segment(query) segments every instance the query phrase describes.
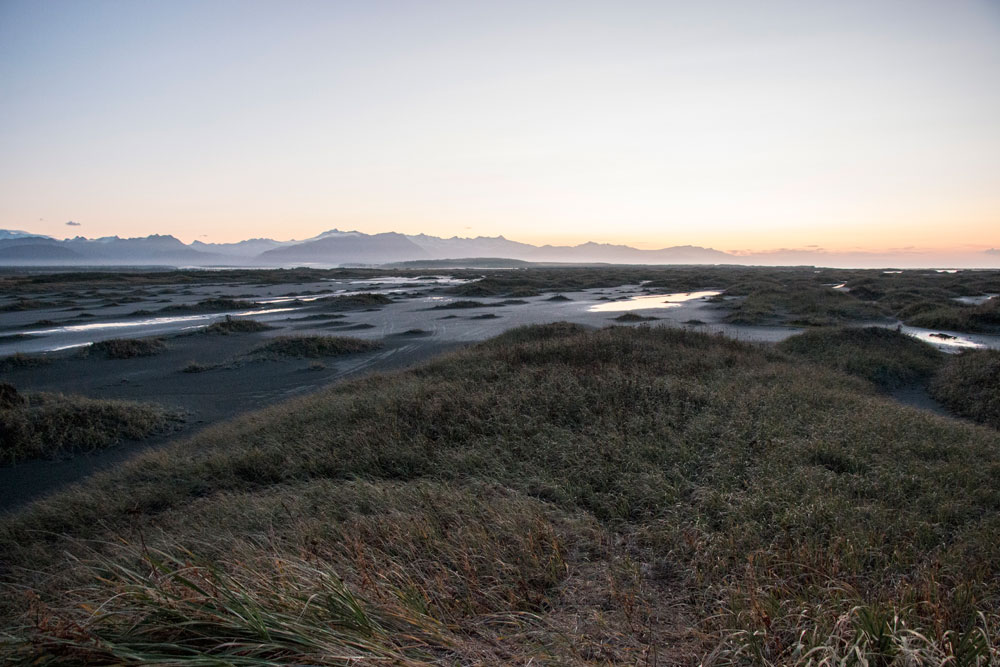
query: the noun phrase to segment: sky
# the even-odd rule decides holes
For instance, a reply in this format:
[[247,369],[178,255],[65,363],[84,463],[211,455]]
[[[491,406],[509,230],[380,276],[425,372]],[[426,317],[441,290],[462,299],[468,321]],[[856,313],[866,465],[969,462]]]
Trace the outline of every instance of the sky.
[[673,2],[364,1],[0,0],[0,228],[66,236],[173,234],[183,240],[226,242],[254,237],[307,238],[330,228],[444,236],[497,236],[535,244],[596,241],[652,248],[690,244],[746,253],[799,247],[832,250],[981,250],[1000,246],[1000,0],[837,0]]

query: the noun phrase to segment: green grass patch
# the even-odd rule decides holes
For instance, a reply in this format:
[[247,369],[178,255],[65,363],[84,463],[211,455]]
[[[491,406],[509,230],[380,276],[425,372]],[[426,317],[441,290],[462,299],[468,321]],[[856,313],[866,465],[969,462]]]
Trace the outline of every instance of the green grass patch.
[[245,310],[255,308],[259,305],[250,301],[225,298],[208,298],[195,303],[182,303],[170,305],[163,308],[158,312],[179,313],[209,313],[230,310]]
[[7,465],[29,459],[61,457],[70,454],[109,447],[125,440],[141,439],[165,430],[179,417],[154,404],[119,400],[107,400],[60,394],[31,392],[19,395],[20,401],[6,401],[0,409],[0,463]]
[[932,381],[930,387],[930,394],[955,413],[996,428],[1000,429],[1000,352],[993,350],[968,350],[956,355],[950,355]]
[[841,328],[812,330],[789,338],[778,344],[778,349],[798,357],[863,378],[881,387],[889,389],[921,382],[930,377],[941,364],[944,356],[932,346],[912,337],[890,329],[878,327],[861,328]]
[[433,306],[430,310],[464,309],[481,308],[488,307],[492,304],[471,300],[458,300]]
[[966,306],[952,303],[948,305],[925,310],[912,315],[906,318],[906,323],[917,327],[965,332],[985,332],[989,333],[1000,331],[1000,299],[993,298],[977,306]]
[[890,312],[875,302],[862,300],[850,293],[836,290],[809,280],[782,280],[764,279],[734,286],[726,291],[726,295],[743,297],[733,302],[725,319],[728,323],[753,325],[770,324],[787,324],[805,326],[826,326],[849,322],[884,321],[890,319]]
[[248,318],[235,318],[227,315],[225,319],[211,324],[203,329],[203,333],[209,334],[226,335],[244,333],[254,333],[273,329],[273,327],[258,321]]
[[0,372],[8,372],[22,369],[35,368],[47,365],[51,363],[51,359],[45,356],[39,355],[32,355],[19,353],[0,358]]
[[0,306],[0,312],[15,312],[47,308],[53,308],[67,305],[66,302],[54,302],[20,298]]
[[191,361],[181,369],[182,372],[187,373],[198,373],[210,371],[221,367],[221,364],[215,363],[204,363],[193,361]]
[[277,357],[318,358],[372,351],[381,348],[382,344],[376,341],[340,336],[282,336],[271,339],[250,351],[249,355],[257,357]]
[[331,311],[346,311],[379,308],[393,303],[392,299],[385,295],[376,293],[359,293],[361,294],[348,295],[322,299],[317,301],[315,307]]
[[618,322],[627,323],[632,323],[656,320],[659,318],[651,316],[645,316],[629,312],[610,319]]
[[88,353],[98,353],[109,359],[125,359],[158,355],[166,351],[167,347],[162,338],[116,338],[93,343],[84,350]]

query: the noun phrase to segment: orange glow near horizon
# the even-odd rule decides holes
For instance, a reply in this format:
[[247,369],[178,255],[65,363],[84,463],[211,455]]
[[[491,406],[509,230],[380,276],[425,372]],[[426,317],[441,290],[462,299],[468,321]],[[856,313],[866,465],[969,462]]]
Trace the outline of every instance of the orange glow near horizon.
[[329,229],[464,237],[497,236],[532,244],[574,245],[590,241],[651,249],[685,244],[748,253],[786,248],[858,251],[980,252],[1000,243],[1000,10],[979,0],[807,3],[776,0],[753,5],[733,0],[709,8],[690,3],[629,0],[615,7],[562,2],[449,3],[302,3],[280,11],[267,3],[244,2],[236,19],[228,3],[63,3],[58,12],[26,0],[0,4],[0,84],[8,91],[0,131],[0,227],[63,237],[173,235],[185,241],[233,242],[250,238],[305,239]]

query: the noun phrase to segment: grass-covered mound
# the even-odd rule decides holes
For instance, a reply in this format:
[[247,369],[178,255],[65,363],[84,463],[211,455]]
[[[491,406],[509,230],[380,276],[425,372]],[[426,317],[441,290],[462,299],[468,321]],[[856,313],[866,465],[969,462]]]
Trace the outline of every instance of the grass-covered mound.
[[315,358],[333,356],[371,351],[381,348],[381,343],[357,338],[337,336],[281,336],[269,340],[253,349],[249,354],[256,357],[282,357]]
[[384,294],[372,293],[360,293],[357,294],[326,298],[316,302],[316,307],[331,311],[346,311],[379,308],[394,303],[392,299]]
[[242,333],[254,333],[273,329],[274,327],[250,318],[234,318],[229,315],[223,320],[213,323],[202,330],[204,333],[212,335],[226,335]]
[[789,338],[779,344],[777,349],[794,355],[868,380],[884,388],[889,389],[921,382],[930,377],[940,365],[944,356],[932,346],[912,337],[893,330],[877,327],[861,328],[837,328],[812,330]]
[[967,332],[995,332],[1000,331],[1000,298],[992,298],[979,305],[962,305],[955,303],[930,309],[905,318],[907,323],[913,326]]
[[708,656],[721,663],[807,664],[939,664],[946,659],[984,665],[997,658],[1000,607],[1000,433],[897,405],[862,380],[773,351],[711,336],[663,328],[612,328],[593,332],[565,324],[519,329],[409,371],[357,380],[217,426],[0,521],[0,562],[11,588],[0,604],[7,629],[6,657],[86,662],[148,661],[342,664],[347,657],[454,663],[627,663],[694,664]]
[[950,357],[933,379],[930,386],[931,394],[955,413],[1000,429],[1000,352],[993,350],[969,350]]
[[159,312],[178,313],[209,313],[230,310],[243,310],[255,308],[259,304],[249,301],[226,298],[214,297],[212,298],[204,299],[196,303],[182,303],[170,305],[160,309]]
[[430,310],[461,309],[481,308],[488,307],[491,305],[483,302],[472,300],[457,300],[433,306]]
[[32,355],[20,353],[16,353],[12,355],[0,357],[0,372],[8,372],[16,370],[32,368],[48,365],[52,361],[49,357],[38,355]]
[[125,440],[141,439],[166,429],[177,417],[154,404],[120,400],[91,399],[86,397],[48,393],[13,393],[11,399],[0,402],[0,465],[8,465],[22,460],[42,458],[57,458],[64,455],[108,447]]
[[652,316],[646,316],[635,313],[629,312],[610,319],[616,321],[626,323],[644,322],[647,321],[657,320],[659,318]]
[[89,353],[94,352],[102,355],[109,359],[125,359],[139,357],[154,356],[166,351],[167,347],[162,338],[117,338],[100,341],[93,343],[85,350]]
[[735,285],[726,290],[726,295],[741,298],[728,304],[730,311],[725,317],[726,321],[733,324],[759,325],[764,324],[786,324],[810,326],[826,326],[852,322],[869,322],[889,319],[888,311],[875,302],[864,300],[851,293],[837,290],[809,279],[791,279],[779,280],[772,277],[763,278]]

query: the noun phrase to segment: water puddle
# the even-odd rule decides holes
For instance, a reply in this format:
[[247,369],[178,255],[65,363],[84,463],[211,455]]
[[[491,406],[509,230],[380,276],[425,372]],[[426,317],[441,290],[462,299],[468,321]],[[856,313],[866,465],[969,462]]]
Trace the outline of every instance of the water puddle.
[[379,285],[426,283],[432,282],[441,285],[455,285],[470,282],[470,279],[460,278],[454,278],[446,276],[426,275],[415,277],[393,277],[371,278],[348,281],[353,285],[362,285],[366,284]]
[[[46,335],[77,332],[98,332],[106,330],[122,329],[126,328],[159,326],[189,322],[197,322],[213,320],[222,317],[225,313],[214,313],[193,315],[150,318],[134,320],[60,326],[22,332],[28,335]],[[228,315],[236,317],[243,317],[273,314],[295,310],[295,308],[271,308],[273,309],[256,310],[228,313]]]
[[318,295],[298,296],[292,296],[274,297],[262,299],[258,299],[254,302],[261,304],[274,304],[294,302],[311,302],[323,299],[339,296],[346,296],[358,294],[361,292],[348,292],[345,290],[339,290],[336,292],[330,292]]
[[963,304],[976,306],[981,305],[989,300],[998,296],[997,294],[984,294],[986,295],[954,297],[954,300]]
[[626,300],[612,302],[593,305],[588,308],[588,312],[620,312],[647,309],[674,308],[679,307],[685,302],[719,295],[721,291],[697,291],[691,292],[640,296],[632,297]]
[[980,349],[988,346],[956,334],[949,334],[940,332],[922,331],[906,331],[906,334],[936,346],[945,351],[957,352],[963,349]]

